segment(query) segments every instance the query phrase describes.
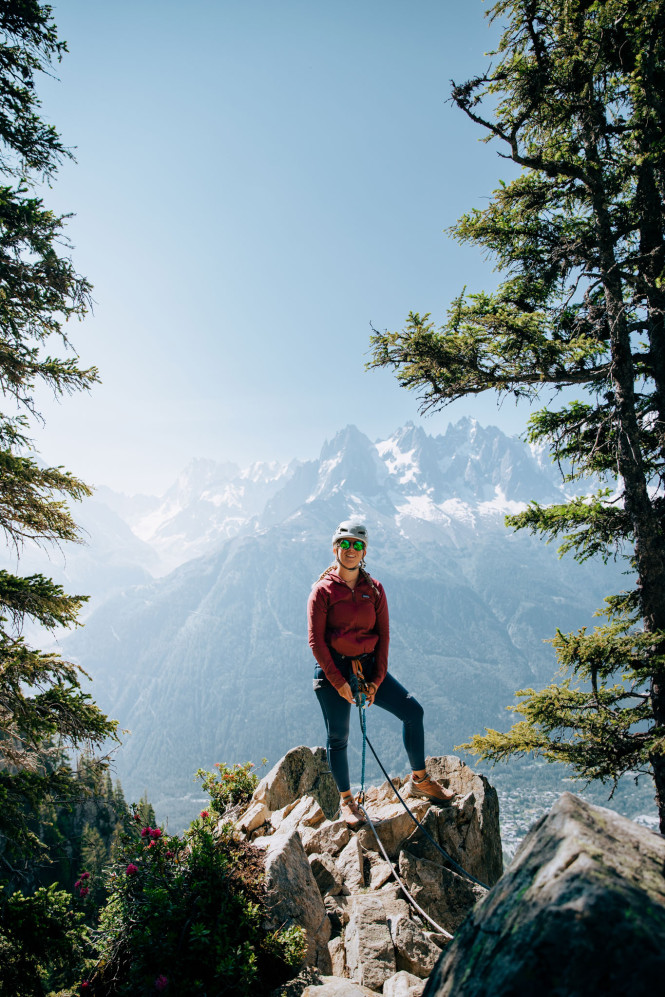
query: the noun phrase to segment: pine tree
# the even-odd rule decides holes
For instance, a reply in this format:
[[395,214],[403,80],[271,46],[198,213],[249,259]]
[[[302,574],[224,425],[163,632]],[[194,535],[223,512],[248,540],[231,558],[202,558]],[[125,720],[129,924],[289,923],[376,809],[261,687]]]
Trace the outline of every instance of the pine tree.
[[[661,0],[499,0],[489,12],[505,26],[494,63],[485,74],[452,88],[452,99],[522,171],[510,182],[501,184],[487,207],[464,214],[451,231],[458,242],[478,245],[494,259],[504,278],[495,292],[461,293],[451,305],[445,323],[438,329],[428,315],[410,314],[404,331],[373,335],[373,366],[395,368],[400,384],[420,392],[423,411],[488,390],[534,401],[550,388],[545,407],[530,418],[528,440],[547,443],[567,482],[588,482],[589,493],[557,506],[532,505],[508,522],[559,543],[576,558],[625,556],[638,578],[633,590],[607,597],[606,624],[589,633],[557,634],[554,641],[565,677],[541,691],[521,690],[518,710],[525,718],[507,733],[492,731],[472,739],[471,748],[492,760],[529,752],[571,763],[579,777],[615,780],[628,771],[653,774],[662,832],[665,828],[665,540],[664,530],[665,416],[665,2]],[[563,388],[577,400],[557,406],[552,403]]]
[[[60,467],[45,467],[37,460],[30,427],[40,418],[35,401],[36,387],[46,385],[58,396],[89,388],[98,378],[96,369],[80,367],[69,339],[67,321],[85,316],[90,302],[90,284],[74,270],[64,233],[65,218],[47,209],[39,193],[40,184],[50,183],[63,159],[72,157],[54,128],[41,118],[35,82],[41,72],[50,74],[67,47],[58,38],[49,7],[34,0],[8,0],[0,5],[0,386],[4,411],[0,413],[0,526],[10,550],[19,556],[24,543],[46,544],[79,541],[79,535],[65,500],[89,495],[87,485]],[[48,797],[60,798],[76,792],[76,780],[61,748],[101,744],[116,728],[81,689],[81,669],[57,656],[30,648],[20,634],[26,617],[48,629],[73,626],[85,596],[65,594],[62,587],[40,574],[24,577],[0,570],[0,840],[4,840],[2,860],[5,864],[37,841],[33,818]]]
[[157,822],[154,809],[148,798],[148,793],[145,789],[138,804],[134,805],[134,812],[140,816],[142,825],[152,827],[156,826]]

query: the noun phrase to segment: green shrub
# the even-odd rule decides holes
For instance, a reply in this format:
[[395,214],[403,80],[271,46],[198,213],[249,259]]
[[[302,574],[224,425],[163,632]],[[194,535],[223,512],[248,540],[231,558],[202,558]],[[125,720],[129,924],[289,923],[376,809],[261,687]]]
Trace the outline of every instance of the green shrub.
[[[247,762],[242,764],[236,762],[231,768],[224,763],[216,763],[217,773],[209,772],[202,769],[197,770],[196,778],[201,780],[203,789],[210,795],[210,806],[216,813],[223,815],[231,808],[248,803],[258,783],[258,776],[250,770],[254,768],[254,763]],[[264,758],[262,764],[267,763]]]
[[[110,899],[101,913],[97,942],[101,956],[97,969],[82,986],[81,993],[119,997],[164,992],[170,997],[263,994],[291,976],[302,962],[306,944],[301,928],[270,932],[265,926],[267,914],[260,852],[234,837],[232,824],[221,824],[205,809],[182,838],[165,834],[162,829],[143,826],[139,814],[134,828],[124,835],[124,857],[110,880]],[[252,779],[248,766],[234,766],[233,771],[221,766],[223,776],[228,770],[243,784]]]
[[51,885],[47,888],[41,887],[30,896],[17,891],[9,895],[6,891],[0,899],[0,993],[17,997],[43,997],[49,992],[64,986],[83,971],[86,955],[90,957],[88,930],[83,923],[83,913],[73,910],[75,902],[70,894]]

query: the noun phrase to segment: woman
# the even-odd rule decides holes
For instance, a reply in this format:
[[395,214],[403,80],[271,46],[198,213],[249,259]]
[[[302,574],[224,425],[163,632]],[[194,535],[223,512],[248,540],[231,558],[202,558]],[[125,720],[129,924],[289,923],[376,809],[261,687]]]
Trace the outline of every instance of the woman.
[[352,829],[364,823],[364,816],[351,795],[347,751],[351,707],[354,701],[349,682],[354,660],[359,660],[367,682],[367,705],[374,703],[399,718],[403,724],[403,740],[412,770],[409,788],[412,794],[429,799],[440,805],[449,803],[455,796],[452,792],[427,776],[424,753],[423,709],[420,705],[388,671],[389,621],[385,593],[380,583],[370,577],[363,564],[367,547],[367,529],[361,522],[349,521],[340,524],[335,531],[332,542],[335,561],[320,577],[313,587],[308,603],[309,643],[317,663],[313,685],[326,722],[328,763],[341,797],[341,816]]

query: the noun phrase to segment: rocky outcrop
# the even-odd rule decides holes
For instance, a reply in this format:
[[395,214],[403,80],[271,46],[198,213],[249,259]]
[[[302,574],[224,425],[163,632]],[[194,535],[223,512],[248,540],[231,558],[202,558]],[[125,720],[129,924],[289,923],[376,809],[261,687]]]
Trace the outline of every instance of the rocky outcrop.
[[466,765],[456,756],[451,755],[427,759],[427,766],[429,774],[455,792],[459,803],[453,808],[444,812],[445,821],[436,821],[439,843],[447,842],[446,849],[461,866],[483,883],[493,885],[499,878],[503,871],[501,840],[499,832],[499,806],[497,793],[485,777]]
[[253,804],[262,803],[269,812],[279,811],[301,797],[311,796],[318,802],[326,816],[331,817],[338,810],[338,795],[333,779],[329,772],[325,749],[321,747],[313,749],[304,746],[300,746],[290,750],[261,781],[253,795]]
[[[289,752],[259,784],[247,809],[236,821],[236,830],[263,851],[274,925],[299,924],[306,929],[308,942],[306,964],[323,975],[303,991],[309,997],[351,997],[355,994],[385,994],[394,997],[418,997],[452,932],[485,891],[468,880],[446,861],[404,810],[389,782],[367,791],[366,804],[380,842],[367,826],[353,833],[337,816],[338,794],[327,768],[324,749],[299,747]],[[452,756],[428,759],[428,770],[458,794],[450,807],[438,808],[428,801],[408,796],[404,780],[395,779],[393,784],[405,795],[407,804],[435,841],[461,866],[491,885],[502,875],[497,795],[487,781]],[[436,930],[407,903],[391,871],[395,865],[409,892],[437,925]]]
[[467,918],[430,977],[425,997],[531,997],[535,992],[541,997],[650,997],[662,991],[665,969],[665,839],[610,810],[589,804],[566,792],[543,819],[530,830],[506,874]]
[[285,924],[299,923],[306,930],[308,943],[306,963],[325,973],[333,972],[327,945],[330,937],[330,922],[312,871],[298,834],[295,829],[288,829],[283,832],[270,837],[265,850],[265,880],[270,899],[270,915],[276,929]]

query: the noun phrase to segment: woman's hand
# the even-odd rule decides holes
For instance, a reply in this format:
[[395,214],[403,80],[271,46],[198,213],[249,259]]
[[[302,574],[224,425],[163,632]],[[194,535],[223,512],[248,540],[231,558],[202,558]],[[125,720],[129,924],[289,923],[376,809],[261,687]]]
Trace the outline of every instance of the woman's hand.
[[[339,694],[350,703],[355,705],[355,699],[352,693],[349,683],[343,683],[345,684],[338,689]],[[366,694],[366,702],[367,706],[372,706],[377,690],[377,686],[373,683],[368,683]]]
[[346,682],[337,690],[340,696],[353,705],[355,701],[349,684],[350,683]]

